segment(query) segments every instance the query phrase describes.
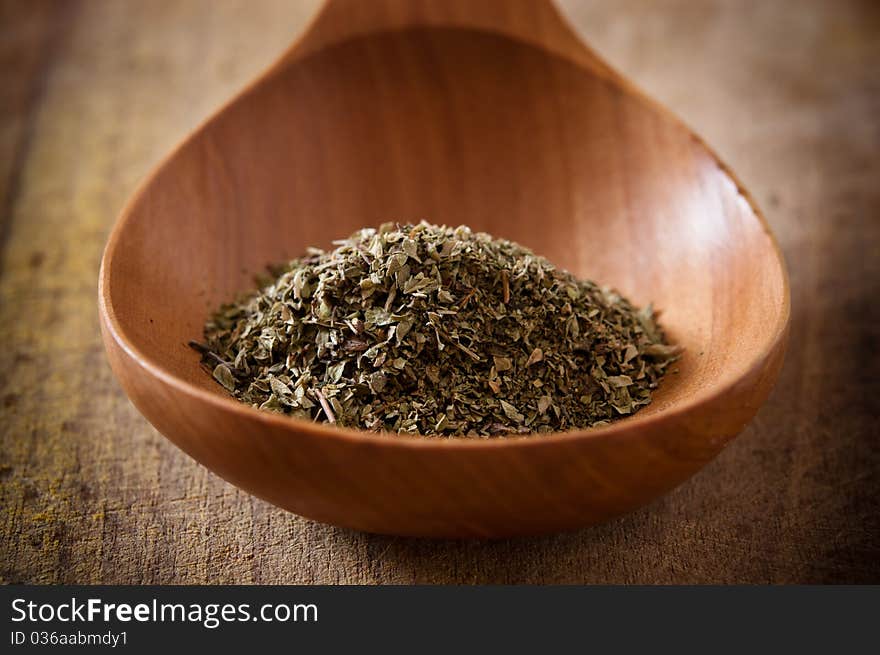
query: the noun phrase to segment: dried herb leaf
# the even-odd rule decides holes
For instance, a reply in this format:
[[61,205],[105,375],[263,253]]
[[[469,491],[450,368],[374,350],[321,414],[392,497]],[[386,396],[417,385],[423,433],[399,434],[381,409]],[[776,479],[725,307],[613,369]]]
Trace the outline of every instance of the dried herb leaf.
[[500,404],[505,415],[510,419],[520,424],[525,421],[525,417],[511,404],[501,399]]
[[310,247],[303,257],[271,270],[273,277],[262,282],[259,290],[219,309],[205,325],[206,344],[193,343],[216,380],[241,401],[266,410],[375,431],[483,437],[552,432],[605,424],[647,405],[667,367],[680,356],[681,348],[666,343],[652,306],[638,310],[612,289],[579,280],[523,247],[464,227],[437,227],[423,222],[418,225],[389,223],[359,231],[327,252]]
[[213,371],[213,378],[216,380],[228,390],[234,392],[236,387],[234,377],[228,366],[224,364],[218,364]]

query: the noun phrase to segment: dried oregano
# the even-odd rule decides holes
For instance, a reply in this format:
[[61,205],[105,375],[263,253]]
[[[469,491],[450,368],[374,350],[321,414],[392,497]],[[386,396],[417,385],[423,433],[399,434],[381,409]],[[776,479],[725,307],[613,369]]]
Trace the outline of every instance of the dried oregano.
[[205,324],[205,344],[194,343],[216,380],[240,400],[265,410],[367,430],[446,435],[491,436],[558,431],[600,425],[632,413],[648,403],[668,364],[678,357],[678,347],[667,345],[649,306],[639,311],[615,291],[579,280],[517,244],[463,228],[438,227],[423,222],[418,225],[387,223],[376,229],[362,229],[327,252],[311,248],[307,255],[271,272],[276,279],[240,301],[223,307]]

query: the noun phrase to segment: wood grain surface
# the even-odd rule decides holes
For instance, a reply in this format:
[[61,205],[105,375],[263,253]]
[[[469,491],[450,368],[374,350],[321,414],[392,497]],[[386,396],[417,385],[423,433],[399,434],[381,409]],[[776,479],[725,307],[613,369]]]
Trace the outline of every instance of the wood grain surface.
[[197,0],[138,3],[88,2],[0,2],[0,337],[0,581],[54,583],[239,583],[880,582],[880,447],[877,428],[880,316],[876,301],[880,271],[880,163],[880,12],[875,2],[643,1],[560,3],[586,40],[615,66],[689,122],[731,164],[764,209],[787,257],[792,283],[792,327],[787,362],[772,398],[742,435],[691,481],[641,511],[597,528],[543,538],[485,542],[456,542],[380,537],[332,528],[295,517],[235,489],[200,467],[155,432],[126,400],[106,365],[98,331],[95,290],[99,258],[113,219],[139,180],[169,148],[280,53],[311,17],[316,2]]

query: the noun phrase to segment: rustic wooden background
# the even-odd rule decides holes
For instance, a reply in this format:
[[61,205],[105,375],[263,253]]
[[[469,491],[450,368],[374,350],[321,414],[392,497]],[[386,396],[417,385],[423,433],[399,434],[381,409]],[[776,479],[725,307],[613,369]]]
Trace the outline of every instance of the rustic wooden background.
[[790,266],[793,300],[792,336],[786,367],[771,399],[744,433],[697,477],[647,508],[604,526],[550,537],[492,542],[439,542],[359,534],[305,521],[248,496],[206,471],[164,440],[127,402],[105,362],[97,325],[96,282],[101,251],[115,215],[136,184],[170,147],[273,59],[304,26],[317,0],[0,1],[0,520],[0,581],[11,583],[477,583],[880,582],[880,433],[877,429],[880,358],[880,3],[837,0],[640,0],[606,1],[566,0],[560,4],[587,40],[614,65],[685,118],[732,165],[766,211]]

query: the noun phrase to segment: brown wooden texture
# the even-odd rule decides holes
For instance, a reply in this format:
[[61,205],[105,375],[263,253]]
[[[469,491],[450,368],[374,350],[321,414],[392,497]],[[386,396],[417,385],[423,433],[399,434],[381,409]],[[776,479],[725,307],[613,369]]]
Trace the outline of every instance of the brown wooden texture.
[[203,116],[271,60],[311,12],[308,5],[211,3],[162,4],[82,3],[62,19],[67,27],[58,34],[54,5],[27,44],[33,67],[4,63],[4,74],[24,90],[12,106],[13,155],[4,203],[1,325],[6,348],[0,356],[3,410],[1,574],[6,581],[131,582],[538,582],[837,581],[878,579],[878,452],[876,437],[877,312],[873,300],[877,277],[877,68],[877,14],[870,3],[684,3],[571,3],[564,5],[586,39],[613,64],[679,113],[717,148],[765,207],[790,264],[793,298],[792,340],[781,383],[755,422],[693,480],[646,508],[601,527],[551,537],[493,542],[442,542],[371,536],[309,523],[247,496],[203,470],[153,431],[121,395],[101,354],[93,296],[99,254],[115,213],[148,167]]

